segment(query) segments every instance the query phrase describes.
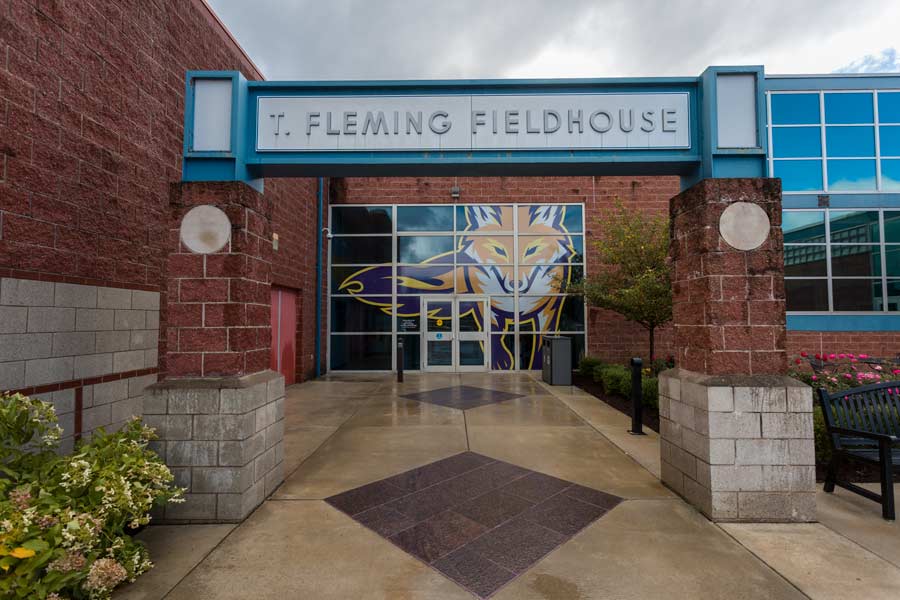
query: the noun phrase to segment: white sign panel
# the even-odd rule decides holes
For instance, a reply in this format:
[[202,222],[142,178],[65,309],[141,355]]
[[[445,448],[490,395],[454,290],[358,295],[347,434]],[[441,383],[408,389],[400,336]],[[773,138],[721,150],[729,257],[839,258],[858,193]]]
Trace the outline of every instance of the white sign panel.
[[257,151],[387,151],[604,149],[621,150],[691,148],[689,93],[648,94],[493,95],[310,97],[262,97],[258,99]]

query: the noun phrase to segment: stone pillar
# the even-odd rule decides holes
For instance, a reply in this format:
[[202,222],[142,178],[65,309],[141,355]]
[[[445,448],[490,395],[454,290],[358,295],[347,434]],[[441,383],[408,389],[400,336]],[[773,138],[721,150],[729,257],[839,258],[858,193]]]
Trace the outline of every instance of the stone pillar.
[[780,181],[772,179],[707,179],[678,195],[671,201],[671,250],[674,300],[673,317],[677,368],[660,375],[662,481],[715,521],[810,521],[815,519],[815,477],[811,388],[787,376]]
[[147,389],[144,400],[145,422],[157,429],[160,439],[154,446],[176,475],[177,484],[187,489],[185,504],[167,506],[157,517],[166,522],[236,522],[248,516],[283,480],[283,418],[284,378],[268,369],[271,339],[270,286],[272,252],[271,233],[272,205],[263,195],[241,183],[183,183],[172,186],[173,217],[167,271],[165,379]]

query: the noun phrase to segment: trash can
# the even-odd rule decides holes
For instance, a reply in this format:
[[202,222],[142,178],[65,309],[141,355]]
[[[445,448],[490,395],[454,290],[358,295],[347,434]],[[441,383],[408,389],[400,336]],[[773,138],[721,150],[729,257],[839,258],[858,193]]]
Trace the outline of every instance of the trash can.
[[543,359],[542,368],[542,380],[551,385],[562,385],[567,386],[572,384],[572,361],[571,338],[558,336],[548,336],[543,339],[542,355]]

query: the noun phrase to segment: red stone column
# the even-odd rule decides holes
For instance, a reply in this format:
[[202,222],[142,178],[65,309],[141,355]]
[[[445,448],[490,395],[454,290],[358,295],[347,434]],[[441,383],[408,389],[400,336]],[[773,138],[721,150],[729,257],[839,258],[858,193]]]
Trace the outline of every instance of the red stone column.
[[[270,292],[272,264],[271,220],[273,206],[263,195],[243,183],[177,183],[172,188],[173,219],[169,237],[170,251],[167,266],[167,348],[166,375],[170,378],[238,376],[259,372],[268,369],[271,343]],[[214,205],[226,213],[232,225],[231,239],[219,252],[204,255],[191,252],[180,240],[179,229],[183,216],[192,208],[199,205]]]
[[[177,183],[171,188],[172,222],[169,234],[170,253],[167,262],[167,289],[166,368],[164,380],[147,388],[144,397],[144,421],[158,431],[153,447],[172,469],[179,486],[184,487],[186,503],[164,507],[155,517],[163,522],[237,522],[245,519],[284,479],[284,377],[268,369],[271,343],[270,286],[272,268],[271,201],[243,183]],[[212,250],[226,239],[220,250],[206,254],[193,252],[182,242],[181,227],[185,214],[200,205],[215,206],[227,215],[231,229],[188,225],[192,246]]]
[[[815,462],[812,389],[787,376],[780,181],[775,179],[708,179],[672,198],[671,213],[675,340],[677,367],[659,375],[661,480],[713,520],[742,521],[805,522],[815,520]],[[725,228],[720,228],[721,217],[727,209]]]
[[[673,322],[677,366],[686,370],[709,375],[738,374],[742,375],[783,374],[787,371],[785,304],[783,273],[783,239],[781,229],[781,187],[779,179],[705,179],[674,197],[670,204],[674,303]],[[747,251],[733,249],[719,234],[719,219],[724,209],[736,202],[753,203],[763,208],[770,221],[770,236],[759,248]]]

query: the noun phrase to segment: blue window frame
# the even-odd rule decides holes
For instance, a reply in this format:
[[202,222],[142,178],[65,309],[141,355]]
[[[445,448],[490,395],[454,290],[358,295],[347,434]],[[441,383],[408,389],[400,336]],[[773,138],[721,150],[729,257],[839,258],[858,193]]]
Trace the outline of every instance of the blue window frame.
[[822,156],[821,132],[819,127],[783,127],[773,129],[773,146],[772,153],[775,158],[810,158]]
[[874,122],[874,111],[873,96],[871,92],[834,93],[826,92],[824,96],[825,112],[825,123],[830,124],[854,124],[863,123],[868,124]]
[[884,123],[896,123],[900,124],[900,92],[878,92],[878,112],[879,122]]
[[886,160],[881,160],[881,178],[883,191],[889,191],[900,192],[900,159]]
[[875,157],[875,132],[874,127],[844,126],[828,126],[826,130],[826,142],[827,154],[828,158],[839,157]]
[[876,171],[875,160],[834,159],[827,161],[828,175],[828,191],[876,191]]
[[776,94],[771,97],[772,117],[772,124],[779,125],[819,124],[820,120],[819,93],[799,94],[790,94]]
[[824,210],[806,210],[802,211],[783,211],[782,227],[785,243],[824,243],[826,239],[825,214]]
[[900,90],[880,91],[823,91],[803,92],[773,91],[769,93],[769,124],[770,146],[768,161],[770,176],[781,178],[784,192],[799,194],[900,192]]
[[774,160],[773,176],[782,179],[783,191],[816,191],[822,189],[823,171],[821,160]]
[[900,157],[900,125],[889,125],[879,127],[880,145],[880,155],[883,157]]
[[793,314],[824,312],[875,313],[900,312],[900,300],[898,296],[897,279],[900,275],[900,210],[883,209],[857,210],[834,209],[796,210],[787,209],[783,212],[782,227],[784,234],[785,286],[788,311]]

